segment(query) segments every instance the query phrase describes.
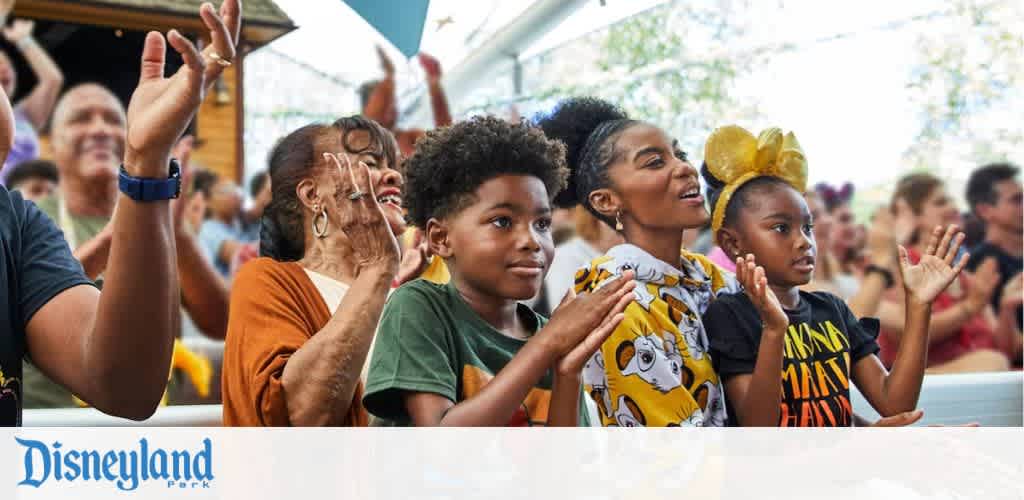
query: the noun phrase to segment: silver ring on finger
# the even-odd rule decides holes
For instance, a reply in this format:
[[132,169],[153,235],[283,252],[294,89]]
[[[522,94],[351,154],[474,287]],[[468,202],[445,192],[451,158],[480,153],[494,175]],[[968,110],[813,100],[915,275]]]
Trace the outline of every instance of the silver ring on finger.
[[366,196],[366,193],[358,190],[348,195],[348,199],[352,201],[357,201],[361,199]]

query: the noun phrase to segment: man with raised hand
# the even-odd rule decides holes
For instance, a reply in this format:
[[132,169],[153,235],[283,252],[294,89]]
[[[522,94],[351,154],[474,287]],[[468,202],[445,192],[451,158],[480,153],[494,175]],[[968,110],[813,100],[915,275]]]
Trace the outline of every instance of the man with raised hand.
[[[171,149],[197,111],[207,88],[234,59],[241,18],[239,0],[225,0],[219,13],[207,3],[199,11],[213,41],[202,53],[178,31],[148,33],[143,50],[140,79],[127,111],[127,132],[117,201],[112,224],[110,249],[102,295],[90,282],[56,226],[34,205],[0,187],[0,272],[5,283],[6,307],[0,307],[0,425],[21,424],[21,361],[26,355],[47,375],[104,413],[139,420],[148,418],[156,408],[166,385],[174,335],[178,329],[180,304],[174,230],[169,202],[180,192],[180,171],[170,158]],[[0,99],[0,156],[9,152],[13,134],[13,115],[8,99]],[[185,63],[171,77],[164,77],[166,42],[181,55]]]

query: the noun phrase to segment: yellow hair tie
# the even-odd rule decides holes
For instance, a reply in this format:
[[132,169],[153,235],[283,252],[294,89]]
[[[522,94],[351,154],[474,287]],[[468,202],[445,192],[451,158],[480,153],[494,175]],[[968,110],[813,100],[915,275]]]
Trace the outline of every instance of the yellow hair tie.
[[745,183],[758,177],[769,176],[779,178],[802,193],[806,190],[807,178],[807,164],[802,150],[793,132],[783,135],[782,130],[778,128],[769,128],[763,131],[755,138],[751,133],[739,126],[729,125],[715,130],[706,142],[704,160],[709,172],[725,185],[712,210],[712,231],[717,232],[724,222],[725,210],[733,194]]

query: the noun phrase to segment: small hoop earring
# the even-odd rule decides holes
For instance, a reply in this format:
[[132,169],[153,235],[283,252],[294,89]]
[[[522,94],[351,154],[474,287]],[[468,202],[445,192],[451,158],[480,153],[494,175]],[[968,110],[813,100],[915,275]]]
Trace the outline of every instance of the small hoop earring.
[[[313,233],[316,238],[321,239],[327,236],[328,230],[328,220],[325,209],[320,210],[320,212],[316,214],[316,206],[314,209],[314,216],[312,220],[312,229]],[[323,218],[323,225],[322,229],[318,228],[317,219],[322,216]]]
[[620,219],[621,215],[621,210],[620,210],[616,212],[615,220],[616,224],[615,225],[615,230],[621,232],[624,228],[622,223]]

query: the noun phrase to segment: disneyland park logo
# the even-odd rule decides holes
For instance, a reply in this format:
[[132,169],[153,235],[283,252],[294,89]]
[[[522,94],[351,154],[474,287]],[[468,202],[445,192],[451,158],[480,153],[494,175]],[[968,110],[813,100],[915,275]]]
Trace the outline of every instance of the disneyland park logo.
[[164,484],[167,488],[182,489],[208,488],[213,480],[212,445],[209,438],[203,439],[201,448],[193,450],[169,450],[157,447],[152,448],[145,438],[140,439],[137,447],[126,450],[105,450],[73,449],[57,441],[49,445],[40,441],[14,438],[24,448],[24,479],[17,485],[39,488],[48,483],[59,482],[73,483],[77,481],[108,482],[121,491],[134,491],[141,483],[150,481]]

